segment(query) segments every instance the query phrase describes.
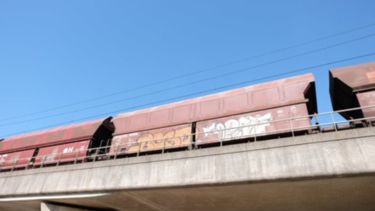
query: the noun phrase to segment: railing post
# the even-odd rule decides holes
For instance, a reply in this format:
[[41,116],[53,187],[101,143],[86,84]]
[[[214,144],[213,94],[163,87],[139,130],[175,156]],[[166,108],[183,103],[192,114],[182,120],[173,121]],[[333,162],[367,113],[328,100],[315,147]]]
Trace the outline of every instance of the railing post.
[[31,165],[31,162],[34,158],[35,157],[31,157],[30,160],[25,160],[27,164],[25,169],[27,170],[27,168],[28,170]]
[[194,136],[194,138],[192,134],[191,139],[193,147],[194,150],[198,148],[197,139],[198,141],[198,136],[200,133],[196,131],[195,130]]
[[78,163],[77,162],[78,155],[80,150],[76,150],[75,152],[74,159],[74,164]]
[[289,119],[290,127],[293,139],[295,136],[293,124],[293,121],[294,117],[290,118]]
[[313,114],[315,121],[315,125],[319,126],[319,122],[317,113],[315,113]]
[[[118,159],[117,158],[118,153],[119,149],[119,146],[115,146],[117,147],[113,147],[114,153],[114,160]],[[121,149],[121,148],[120,147],[120,149]],[[110,150],[111,150],[111,149],[110,148]]]
[[44,163],[46,156],[43,156],[42,159],[41,164],[41,168],[43,168],[44,164]]
[[333,112],[330,112],[330,114],[333,126],[335,130],[336,131],[337,131],[337,127],[334,116]]
[[11,171],[13,171],[15,167],[15,165],[17,161],[18,157],[17,159],[13,159],[15,160],[13,161]]
[[60,162],[62,157],[62,153],[57,153],[56,157],[57,159],[57,166],[61,165],[60,164]]
[[168,138],[164,138],[163,140],[163,144],[162,153],[163,154],[165,150],[165,143]]
[[370,117],[368,122],[369,122],[368,126],[369,124],[369,127],[373,127],[374,125],[373,126],[373,121],[374,117]]
[[[255,126],[253,131],[254,131],[254,142],[257,142],[257,131],[256,131],[256,124],[254,125]],[[249,130],[252,131],[252,130]],[[250,128],[251,129],[251,128]]]
[[[192,146],[193,142],[191,141],[193,141],[192,134],[191,136],[191,140],[190,138],[191,142],[190,145],[189,143],[187,149],[188,147],[188,151],[191,151],[193,147]],[[180,141],[187,140],[187,136],[188,137],[191,135],[184,135],[182,140]]]
[[97,156],[99,150],[98,146],[96,149],[95,147],[95,152],[93,158],[93,162],[96,162]]
[[138,143],[139,148],[138,146],[137,158],[140,154],[142,142],[138,141],[140,142],[137,141]]
[[27,170],[29,165],[29,163],[28,159],[25,159],[26,167],[25,165],[25,170]]

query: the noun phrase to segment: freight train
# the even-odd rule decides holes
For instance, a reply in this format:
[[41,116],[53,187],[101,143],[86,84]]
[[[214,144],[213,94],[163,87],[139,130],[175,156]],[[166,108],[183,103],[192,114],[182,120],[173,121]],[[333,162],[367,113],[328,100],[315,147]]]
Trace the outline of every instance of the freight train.
[[[10,137],[0,140],[0,170],[5,171],[79,162],[87,162],[146,154],[211,146],[248,141],[266,140],[275,137],[306,134],[319,130],[319,126],[314,125],[311,119],[317,112],[317,106],[314,77],[311,73],[240,88],[210,95],[131,112],[123,113],[116,116]],[[349,109],[339,113],[347,120],[361,119],[375,117],[375,107],[371,107],[375,102],[375,62],[336,69],[330,71],[330,93],[334,110]],[[362,110],[349,110],[356,107],[362,107]]]

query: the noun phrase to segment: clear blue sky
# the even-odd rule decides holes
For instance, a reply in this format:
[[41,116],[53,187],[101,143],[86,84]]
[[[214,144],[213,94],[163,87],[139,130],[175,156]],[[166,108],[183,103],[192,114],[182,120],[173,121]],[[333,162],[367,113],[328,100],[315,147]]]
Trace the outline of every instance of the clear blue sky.
[[[72,113],[71,111],[123,99],[182,84],[188,84],[200,79],[272,61],[292,55],[367,35],[375,32],[375,26],[278,53],[219,68],[200,74],[171,81],[155,86],[55,110],[32,115],[24,115],[137,87],[172,77],[213,67],[229,62],[307,41],[361,26],[375,23],[375,0],[323,0],[305,1],[301,0],[247,1],[234,0],[222,1],[217,0],[207,1],[96,1],[92,0],[68,1],[27,1],[1,0],[0,5],[0,75],[1,81],[0,102],[0,137],[28,130],[47,127],[118,110],[126,111],[130,107],[184,95],[296,69],[371,52],[375,52],[375,37],[370,37],[359,41],[254,69],[237,74],[179,88],[146,97]],[[328,93],[328,69],[337,66],[342,66],[375,60],[374,56],[335,65],[331,65],[306,71],[315,73],[317,84],[319,111],[331,111]],[[56,116],[61,113],[68,114]]]

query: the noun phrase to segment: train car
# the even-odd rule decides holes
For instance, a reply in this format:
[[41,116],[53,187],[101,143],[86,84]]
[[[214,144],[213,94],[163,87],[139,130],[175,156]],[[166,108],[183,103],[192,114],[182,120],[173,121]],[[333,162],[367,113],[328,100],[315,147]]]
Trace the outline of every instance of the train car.
[[7,138],[4,141],[0,142],[0,170],[4,170],[12,168],[23,168],[30,165],[39,166],[39,165],[69,162],[77,160],[82,160],[92,153],[101,153],[90,149],[95,148],[105,145],[108,145],[113,133],[114,127],[111,118],[107,118],[55,128]]
[[375,115],[375,105],[375,62],[370,63],[338,68],[334,69],[330,71],[330,92],[332,105],[334,110],[339,110],[355,108],[360,107],[364,107],[359,110],[354,110],[345,112],[341,112],[341,115],[348,120],[362,118],[372,118],[371,122],[374,121]]
[[115,130],[110,152],[111,155],[127,154],[159,150],[180,148],[204,145],[223,141],[240,139],[294,131],[305,131],[312,126],[308,115],[317,112],[314,77],[311,73],[302,75],[250,86],[210,95],[137,111],[120,114],[113,119]]

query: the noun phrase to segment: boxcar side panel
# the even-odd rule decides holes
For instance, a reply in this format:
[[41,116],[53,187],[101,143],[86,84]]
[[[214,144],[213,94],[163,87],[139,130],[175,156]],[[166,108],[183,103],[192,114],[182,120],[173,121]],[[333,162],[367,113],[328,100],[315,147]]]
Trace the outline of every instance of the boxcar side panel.
[[[310,119],[308,116],[308,112],[305,104],[298,104],[294,105],[261,111],[248,113],[205,121],[197,122],[197,132],[196,145],[205,144],[223,141],[226,141],[270,134],[288,132],[292,130],[296,131],[301,130],[307,130],[307,128],[311,126]],[[288,120],[293,117],[304,117],[302,118]]]
[[372,120],[375,120],[375,107],[371,107],[374,106],[375,106],[375,91],[367,91],[369,92],[356,93],[358,100],[361,107],[370,107],[368,108],[363,108],[362,110],[364,117],[368,118],[372,118]]
[[0,154],[0,169],[5,169],[16,168],[25,167],[28,165],[32,158],[33,154],[35,150],[33,148],[32,150],[28,150],[24,151],[16,152],[5,154]]
[[114,118],[114,123],[116,127],[115,135],[127,134],[130,133],[184,124],[243,113],[252,112],[301,103],[312,103],[304,96],[305,92],[312,88],[311,83],[314,83],[314,78],[312,74],[305,74],[303,75],[250,86],[228,91],[182,101],[152,108],[121,114]]
[[129,154],[141,152],[152,151],[166,149],[178,148],[190,146],[192,141],[191,134],[192,128],[191,124],[182,125],[171,127],[158,129],[139,132],[121,135],[116,136],[113,138],[110,153],[111,155],[118,154]]
[[91,140],[87,140],[83,141],[70,143],[52,146],[48,147],[40,148],[39,151],[38,155],[35,160],[35,164],[38,165],[44,163],[42,164],[47,164],[61,162],[67,162],[76,160],[81,160],[85,158],[90,141]]

